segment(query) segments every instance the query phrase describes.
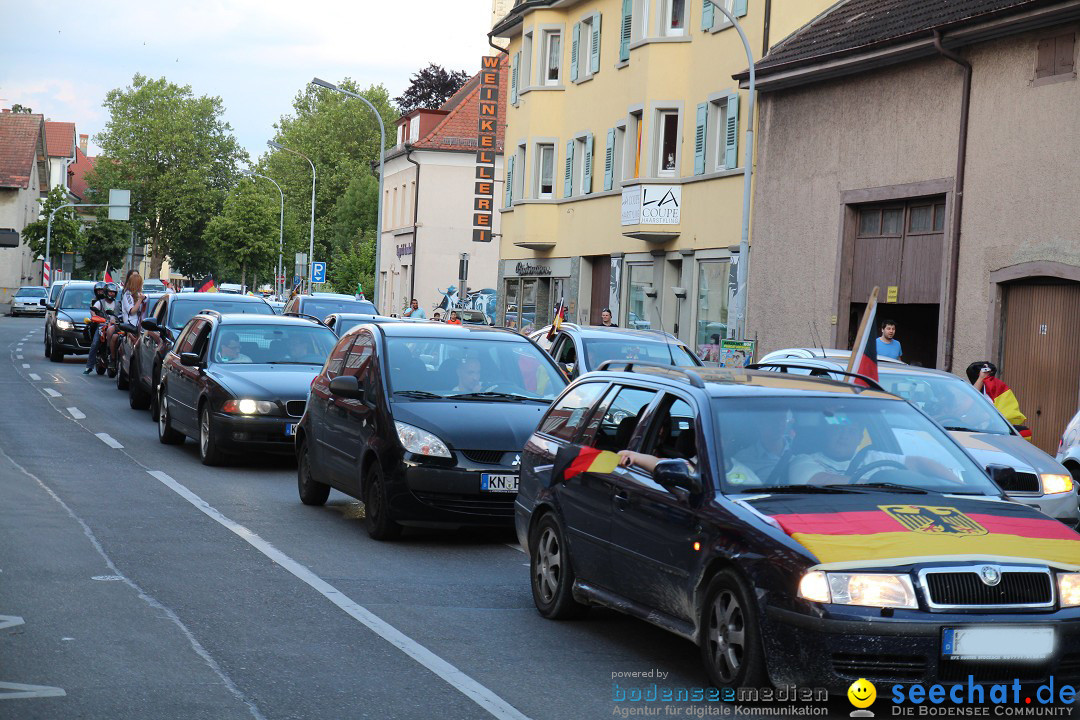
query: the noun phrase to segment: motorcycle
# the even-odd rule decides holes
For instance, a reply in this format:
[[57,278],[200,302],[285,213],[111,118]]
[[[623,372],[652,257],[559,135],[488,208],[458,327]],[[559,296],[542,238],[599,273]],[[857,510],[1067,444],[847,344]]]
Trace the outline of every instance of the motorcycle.
[[93,311],[86,325],[86,337],[88,344],[92,345],[92,342],[96,332],[99,334],[99,342],[94,360],[95,371],[99,376],[106,372],[108,361],[108,346],[106,340],[105,334],[108,323],[107,318],[99,315]]

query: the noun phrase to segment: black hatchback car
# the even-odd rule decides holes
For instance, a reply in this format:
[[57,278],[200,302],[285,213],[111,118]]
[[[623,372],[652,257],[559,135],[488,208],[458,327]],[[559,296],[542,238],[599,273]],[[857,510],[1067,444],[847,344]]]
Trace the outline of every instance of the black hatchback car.
[[297,314],[306,315],[322,319],[333,313],[352,313],[377,315],[378,313],[374,304],[366,300],[357,300],[352,296],[334,293],[316,293],[293,296],[286,304],[283,310],[283,314]]
[[404,322],[358,326],[340,338],[325,367],[312,384],[307,410],[296,433],[300,500],[312,506],[325,503],[331,486],[364,501],[368,534],[377,539],[390,539],[399,535],[402,525],[457,527],[467,525],[511,526],[522,448],[551,401],[565,386],[565,381],[550,359],[526,338],[511,332],[483,327]]
[[309,387],[337,340],[328,328],[310,319],[267,315],[239,314],[225,315],[207,310],[188,321],[164,360],[158,392],[158,439],[165,444],[180,444],[187,435],[197,438],[203,464],[218,465],[229,453],[256,452],[291,454],[297,426],[304,410]]
[[63,285],[54,303],[46,304],[45,341],[44,356],[55,362],[62,362],[66,354],[79,355],[88,354],[91,341],[87,331],[87,324],[90,318],[90,307],[94,299],[93,282],[71,281]]
[[858,678],[888,685],[958,680],[1042,682],[1052,674],[1064,684],[1080,674],[1080,534],[1031,508],[1009,501],[982,468],[935,422],[899,397],[845,383],[751,371],[631,366],[584,376],[558,398],[524,448],[516,510],[516,532],[529,553],[532,593],[537,610],[548,619],[570,617],[591,604],[612,607],[696,642],[711,682],[720,687],[795,685],[843,692]]

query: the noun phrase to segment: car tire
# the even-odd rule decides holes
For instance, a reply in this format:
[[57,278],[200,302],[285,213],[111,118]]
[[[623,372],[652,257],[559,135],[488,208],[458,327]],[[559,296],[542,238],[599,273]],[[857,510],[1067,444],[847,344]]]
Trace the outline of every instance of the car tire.
[[549,619],[571,619],[580,617],[588,608],[574,599],[572,593],[575,577],[562,523],[554,513],[548,512],[540,518],[532,530],[529,542],[530,550],[530,584],[535,606],[542,616]]
[[401,535],[402,526],[389,517],[389,502],[382,470],[377,460],[371,464],[364,487],[365,523],[368,534],[373,539],[382,541],[395,539]]
[[326,503],[331,489],[329,485],[315,480],[311,471],[310,454],[307,442],[302,442],[298,454],[298,489],[301,502],[306,505],[313,506],[321,506]]
[[712,684],[717,688],[738,687],[763,687],[768,682],[758,620],[757,607],[739,576],[733,570],[720,570],[709,582],[701,611],[700,626],[701,630],[700,649],[703,663]]
[[168,445],[179,445],[183,443],[185,439],[185,435],[172,428],[169,416],[168,402],[166,394],[166,389],[163,385],[159,390],[158,413],[157,417],[158,423],[158,432],[159,442]]
[[224,459],[224,454],[220,451],[215,434],[215,430],[212,419],[212,415],[209,408],[209,403],[204,403],[200,409],[199,418],[199,434],[198,438],[200,458],[203,464],[207,466],[213,466],[220,465]]
[[157,388],[160,383],[159,376],[157,373],[151,374],[151,385],[148,393],[149,397],[151,418],[156,418],[158,411],[158,393]]
[[61,363],[64,359],[64,354],[61,350],[56,347],[54,343],[50,342],[49,348],[50,350],[49,357],[52,362]]
[[116,386],[118,390],[123,391],[128,390],[130,381],[128,374],[124,371],[120,361],[118,358],[116,365]]
[[129,395],[129,405],[132,409],[141,410],[147,409],[151,404],[149,395],[142,388],[133,355],[129,368],[130,367],[128,391]]
[[47,334],[46,336],[44,346],[44,357],[48,360],[51,356],[51,348],[49,339]]
[[100,376],[105,373],[105,367],[101,365],[95,361],[95,370],[97,375]]

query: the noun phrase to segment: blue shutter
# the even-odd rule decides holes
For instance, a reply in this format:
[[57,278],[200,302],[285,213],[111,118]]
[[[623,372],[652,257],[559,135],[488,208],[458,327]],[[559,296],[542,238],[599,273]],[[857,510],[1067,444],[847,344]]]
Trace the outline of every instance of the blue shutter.
[[512,63],[511,90],[511,99],[510,97],[511,104],[516,105],[518,101],[519,73],[519,70],[521,55],[520,51],[514,55]]
[[594,151],[594,137],[592,133],[589,133],[586,138],[585,145],[585,154],[582,160],[584,164],[583,173],[583,187],[579,190],[583,194],[590,194],[592,190],[593,159]]
[[572,140],[567,144],[567,149],[565,165],[564,184],[564,197],[568,198],[573,195],[573,172],[574,150],[574,141]]
[[600,43],[601,21],[601,13],[598,12],[593,14],[591,27],[590,67],[593,74],[599,72],[600,66]]
[[512,156],[508,159],[504,193],[504,207],[508,208],[512,206],[513,196],[514,169],[516,157]]
[[702,19],[702,29],[708,31],[712,29],[714,25],[714,16],[715,8],[713,4],[713,0],[703,0]]
[[733,14],[736,18],[745,16],[747,13],[747,0],[735,0],[734,5]]
[[574,23],[572,30],[572,36],[570,60],[571,67],[570,70],[570,78],[572,82],[578,81],[578,71],[579,51],[581,23]]
[[613,188],[614,168],[614,158],[616,133],[615,129],[609,129],[607,135],[607,140],[605,157],[604,178],[604,191],[608,191]]
[[738,136],[739,114],[739,93],[732,93],[727,97],[726,114],[725,143],[725,167],[729,169],[738,167]]
[[708,115],[708,103],[702,103],[697,106],[697,111],[694,152],[694,175],[700,175],[705,173],[706,162],[705,158],[706,154],[706,146]]
[[623,0],[621,29],[619,59],[621,61],[629,61],[629,48],[632,32],[632,14],[633,0]]

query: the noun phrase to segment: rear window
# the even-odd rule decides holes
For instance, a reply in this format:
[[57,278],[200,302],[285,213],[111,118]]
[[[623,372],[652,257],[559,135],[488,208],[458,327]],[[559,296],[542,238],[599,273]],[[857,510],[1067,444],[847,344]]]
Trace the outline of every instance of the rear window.
[[179,301],[173,300],[171,314],[167,325],[174,330],[179,330],[193,317],[203,310],[211,309],[224,314],[234,313],[243,314],[273,315],[274,313],[271,307],[264,302],[241,302],[227,299],[219,300],[215,299],[210,301],[205,300],[193,301],[189,300]]
[[25,287],[19,289],[16,294],[16,297],[28,297],[43,298],[47,297],[47,293],[44,287]]
[[587,339],[583,341],[588,369],[596,369],[603,361],[614,360],[632,360],[679,366],[698,366],[702,363],[681,344],[649,341],[643,341],[639,336],[613,339]]
[[372,302],[328,299],[317,299],[308,299],[300,303],[298,312],[320,318],[324,318],[330,314],[337,313],[378,314]]

